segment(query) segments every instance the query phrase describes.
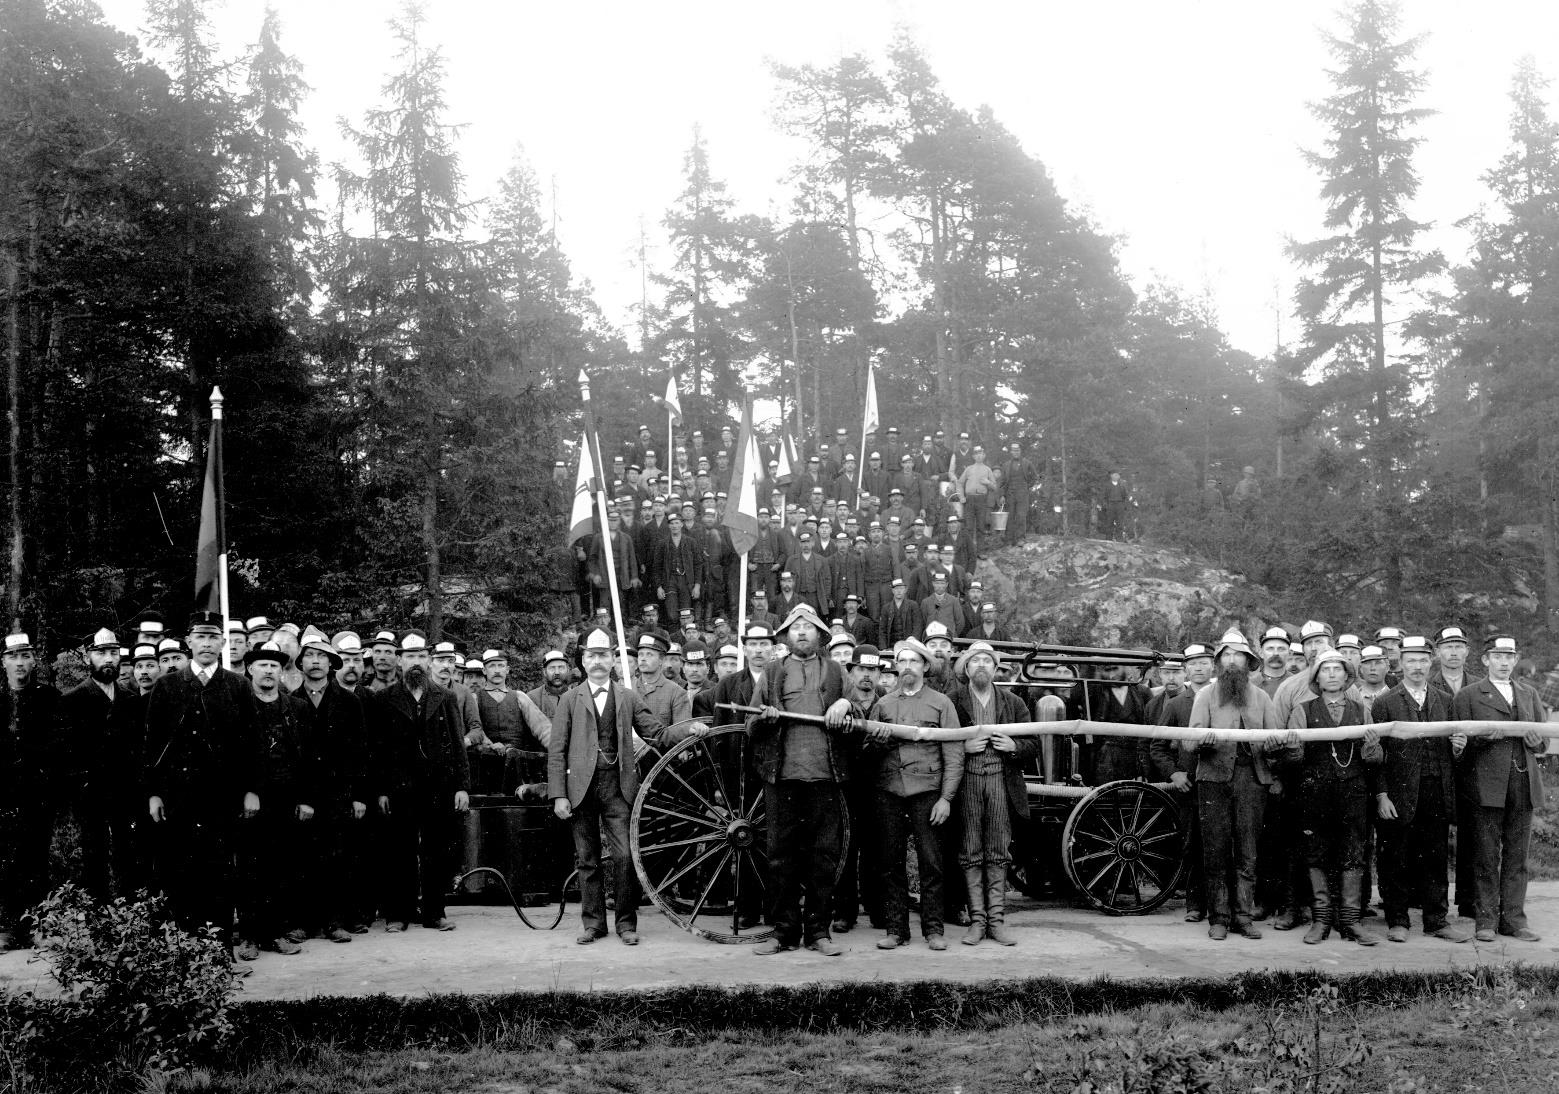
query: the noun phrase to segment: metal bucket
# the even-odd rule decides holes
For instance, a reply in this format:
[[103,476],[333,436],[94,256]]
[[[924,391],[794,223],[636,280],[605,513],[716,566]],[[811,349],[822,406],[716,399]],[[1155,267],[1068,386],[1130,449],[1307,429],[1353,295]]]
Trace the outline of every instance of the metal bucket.
[[1007,528],[1009,513],[1005,510],[998,510],[991,513],[992,529],[995,532],[1004,532]]

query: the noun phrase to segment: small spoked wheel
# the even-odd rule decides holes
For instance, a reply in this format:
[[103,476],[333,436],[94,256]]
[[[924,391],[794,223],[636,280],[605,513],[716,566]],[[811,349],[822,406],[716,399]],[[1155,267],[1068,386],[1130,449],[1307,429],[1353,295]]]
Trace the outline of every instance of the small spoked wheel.
[[1145,915],[1160,906],[1173,892],[1183,868],[1183,836],[1178,805],[1165,790],[1141,781],[1116,781],[1098,787],[1080,801],[1069,816],[1062,835],[1062,855],[1067,877],[1090,904],[1111,915]]
[[703,736],[687,738],[667,750],[643,778],[631,815],[630,836],[635,869],[646,894],[669,919],[698,936],[721,943],[753,943],[768,937],[773,931],[759,924],[773,880],[768,854],[763,783],[751,768],[751,748],[744,725],[716,727]]

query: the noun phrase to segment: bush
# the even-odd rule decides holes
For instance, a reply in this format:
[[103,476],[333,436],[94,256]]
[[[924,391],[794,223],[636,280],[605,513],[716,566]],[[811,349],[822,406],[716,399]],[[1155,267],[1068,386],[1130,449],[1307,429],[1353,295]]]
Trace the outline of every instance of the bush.
[[179,929],[167,915],[160,897],[102,904],[74,885],[64,885],[34,910],[36,946],[67,995],[63,1004],[14,1008],[28,1017],[22,1032],[44,1034],[30,1040],[32,1066],[54,1072],[63,1061],[50,1060],[45,1053],[67,1044],[71,1071],[79,1073],[75,1086],[111,1085],[119,1078],[151,1072],[177,1072],[212,1057],[232,1031],[229,1010],[235,985],[228,954],[214,927],[192,935]]

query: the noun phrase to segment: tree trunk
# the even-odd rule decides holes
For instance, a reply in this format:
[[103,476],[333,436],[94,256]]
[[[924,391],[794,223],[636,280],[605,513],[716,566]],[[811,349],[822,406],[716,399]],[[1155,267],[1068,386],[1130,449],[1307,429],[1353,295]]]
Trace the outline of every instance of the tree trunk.
[[951,320],[951,303],[949,297],[944,249],[944,198],[937,192],[932,195],[930,205],[933,293],[937,314],[934,318],[937,389],[937,398],[940,409],[939,423],[944,430],[956,430],[956,422],[949,418],[949,412],[955,410],[955,384],[950,357],[948,324]]
[[1544,609],[1545,626],[1550,638],[1559,638],[1559,475],[1556,470],[1551,441],[1545,438],[1539,442],[1539,453],[1543,470],[1542,479]]
[[6,261],[7,315],[7,399],[9,444],[8,465],[10,480],[10,559],[7,590],[7,602],[10,631],[20,630],[23,572],[23,506],[22,501],[20,400],[22,363],[18,263],[14,254]]
[[427,568],[425,584],[428,614],[428,640],[430,645],[440,640],[442,631],[443,601],[441,579],[441,557],[437,526],[440,455],[440,446],[436,438],[436,415],[430,406],[426,417],[429,440],[424,474],[422,516],[422,536]]

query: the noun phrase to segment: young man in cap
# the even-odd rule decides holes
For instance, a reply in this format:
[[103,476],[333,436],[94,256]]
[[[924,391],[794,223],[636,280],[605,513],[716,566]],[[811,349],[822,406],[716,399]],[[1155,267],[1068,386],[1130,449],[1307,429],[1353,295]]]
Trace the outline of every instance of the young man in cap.
[[830,592],[832,585],[832,571],[828,559],[814,550],[813,533],[804,530],[798,537],[798,551],[787,560],[785,570],[794,575],[796,595],[801,601],[811,606],[814,612],[826,618],[831,613]]
[[[297,662],[303,683],[293,694],[312,709],[311,747],[318,760],[319,783],[314,820],[314,854],[304,870],[304,892],[310,895],[304,926],[336,943],[350,942],[350,935],[365,933],[373,917],[372,886],[369,873],[368,804],[372,797],[369,775],[367,727],[362,697],[339,681],[339,674],[346,666],[345,656],[319,632],[305,635]],[[357,648],[360,672],[360,642],[342,643]]]
[[637,669],[636,688],[638,698],[665,727],[677,726],[691,718],[691,701],[683,681],[672,682],[665,674],[665,657],[671,646],[665,635],[658,632],[647,632],[640,636],[636,650]]
[[717,522],[718,514],[713,506],[703,508],[702,523],[696,533],[696,542],[703,555],[703,587],[698,606],[698,618],[701,625],[708,625],[713,618],[724,614],[727,608],[726,591],[728,575],[735,574],[740,561],[732,546],[728,530]]
[[[958,741],[925,742],[894,739],[887,730],[872,730],[867,757],[873,768],[886,934],[878,942],[878,949],[893,949],[909,943],[906,855],[909,834],[914,833],[918,860],[922,933],[932,951],[946,949],[943,925],[943,843],[939,829],[949,819],[963,776],[962,746]],[[949,697],[924,686],[924,672],[934,658],[920,641],[908,638],[894,650],[899,674],[899,688],[879,699],[870,716],[877,722],[940,728],[957,728],[960,720]]]
[[[1017,944],[1004,925],[1006,875],[1010,861],[1014,818],[1025,821],[1029,815],[1024,766],[1040,753],[1039,737],[1015,737],[988,728],[962,744],[963,774],[960,795],[962,842],[959,856],[972,919],[961,942],[976,946],[986,937],[1004,946]],[[990,727],[1031,721],[1028,708],[1014,690],[995,687],[1000,659],[987,642],[975,641],[958,659],[954,674],[968,679],[951,696],[960,725]]]
[[599,628],[587,636],[581,651],[586,680],[568,690],[557,705],[548,748],[548,793],[558,817],[571,823],[581,894],[581,932],[575,941],[589,945],[607,933],[605,894],[600,874],[601,833],[604,828],[611,848],[616,927],[623,944],[638,945],[637,912],[640,895],[628,838],[629,814],[640,783],[634,754],[641,741],[667,747],[679,739],[634,692],[612,681],[613,640]]
[[453,695],[431,680],[429,646],[423,634],[413,631],[404,636],[398,654],[398,680],[375,695],[368,712],[370,737],[375,743],[377,805],[388,829],[384,902],[387,932],[404,932],[415,917],[426,927],[444,932],[456,926],[445,916],[444,891],[454,871],[458,816],[469,809],[470,772],[464,742],[465,728]]
[[306,701],[290,696],[280,681],[292,659],[279,642],[272,640],[251,647],[244,660],[254,698],[261,756],[259,793],[266,808],[239,829],[238,957],[251,961],[259,956],[259,943],[283,956],[297,954],[305,937],[303,866],[317,852],[315,817],[320,808],[317,792],[320,782],[313,737],[313,711]]
[[212,923],[231,953],[235,886],[233,859],[238,817],[252,819],[262,808],[259,794],[262,752],[253,693],[246,678],[219,666],[225,619],[217,612],[198,612],[191,618],[188,636],[191,663],[159,677],[148,700],[146,715],[146,758],[147,806],[157,844],[158,877],[174,919],[187,931]]
[[[156,646],[148,644],[141,644],[134,647],[131,660],[132,668],[132,690],[138,696],[148,696],[161,672],[159,665]],[[141,731],[140,727],[144,724],[144,703],[140,715],[136,720],[138,738]],[[140,764],[140,746],[138,742],[136,766]],[[136,813],[140,813],[138,801]]]
[[85,887],[100,900],[107,901],[116,893],[129,895],[145,882],[135,877],[134,822],[144,811],[137,779],[130,776],[140,764],[143,705],[136,702],[134,692],[118,682],[121,669],[118,638],[105,626],[86,639],[89,678],[59,697],[58,708],[67,771],[61,787],[78,820]]
[[924,624],[918,603],[908,599],[905,581],[902,577],[894,577],[890,584],[891,597],[884,615],[878,622],[878,636],[888,648],[905,638],[919,636],[922,632]]
[[738,648],[735,644],[727,643],[719,647],[715,655],[714,677],[711,681],[711,690],[721,681],[738,672],[740,668],[741,656]]
[[714,691],[711,679],[712,666],[708,648],[701,643],[684,649],[684,666],[685,690],[691,706],[701,692]]
[[[1390,942],[1407,942],[1409,930],[1409,904],[1422,903],[1424,934],[1452,942],[1468,942],[1473,934],[1449,922],[1447,894],[1448,839],[1451,822],[1455,815],[1455,757],[1450,738],[1410,738],[1393,736],[1383,739],[1384,759],[1376,781],[1375,803],[1378,837],[1378,871]],[[1402,682],[1373,700],[1370,719],[1376,723],[1451,720],[1450,699],[1428,683],[1434,660],[1431,644],[1421,636],[1405,636],[1401,653]]]
[[[1462,793],[1471,801],[1473,858],[1476,934],[1479,942],[1494,942],[1497,934],[1523,941],[1538,941],[1540,936],[1528,927],[1525,908],[1532,813],[1544,800],[1544,790],[1537,763],[1545,748],[1545,738],[1535,727],[1518,736],[1452,736],[1452,751],[1460,757]],[[1452,700],[1451,715],[1454,720],[1546,722],[1549,715],[1535,689],[1513,678],[1519,655],[1517,640],[1506,634],[1491,634],[1485,641],[1482,662],[1488,678],[1463,688]]]
[[1381,647],[1372,644],[1362,647],[1357,668],[1359,679],[1357,687],[1361,699],[1368,705],[1373,704],[1377,699],[1391,690],[1392,685],[1387,682],[1389,663],[1386,653]]
[[934,622],[940,623],[952,634],[960,634],[967,628],[962,602],[948,590],[948,574],[939,568],[931,573],[932,593],[920,601],[919,608],[923,626],[922,637],[924,636],[924,628]]
[[[1255,939],[1262,934],[1254,922],[1257,848],[1271,779],[1266,753],[1286,745],[1272,700],[1249,680],[1259,662],[1240,633],[1232,630],[1223,636],[1216,652],[1217,678],[1195,696],[1190,721],[1191,728],[1271,730],[1274,735],[1264,744],[1221,741],[1211,732],[1198,744],[1195,765],[1190,774],[1196,788],[1210,920],[1209,937],[1223,941],[1230,929]],[[1232,899],[1229,889],[1230,874],[1236,879]]]
[[979,618],[962,632],[962,637],[980,640],[987,642],[1003,642],[1010,641],[1010,635],[1006,628],[998,622],[996,603],[986,600],[979,605]]
[[1302,843],[1312,895],[1312,924],[1303,941],[1309,944],[1321,943],[1334,925],[1343,939],[1372,947],[1380,940],[1360,926],[1365,898],[1364,869],[1368,845],[1368,817],[1373,768],[1381,762],[1384,754],[1374,729],[1366,729],[1363,739],[1343,742],[1307,739],[1315,731],[1369,723],[1369,713],[1362,703],[1347,693],[1355,678],[1351,662],[1337,650],[1324,650],[1316,657],[1310,672],[1313,697],[1296,704],[1289,717],[1288,761],[1299,767],[1299,791],[1304,826]]
[[[158,646],[159,678],[164,675],[181,671],[189,665],[191,660],[190,648],[184,640],[174,637],[162,639]],[[237,663],[241,664],[241,659]]]
[[468,748],[485,742],[486,738],[476,696],[460,679],[463,659],[454,642],[445,640],[437,643],[432,647],[430,658],[430,677],[434,683],[453,694],[464,733],[464,741]]
[[372,674],[366,684],[373,692],[382,692],[397,681],[399,669],[399,655],[400,643],[395,633],[389,630],[380,630],[375,635],[369,649],[370,662]]
[[[849,753],[844,735],[845,719],[857,710],[846,696],[844,674],[837,664],[820,655],[820,640],[826,628],[814,609],[803,603],[786,618],[783,632],[791,654],[766,668],[753,702],[764,710],[748,723],[754,761],[765,788],[771,870],[771,918],[776,934],[753,951],[760,956],[795,949],[803,943],[828,957],[843,952],[828,936],[832,891],[845,846],[841,784],[850,781]],[[786,713],[822,719],[823,724],[787,719]]]

